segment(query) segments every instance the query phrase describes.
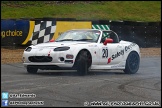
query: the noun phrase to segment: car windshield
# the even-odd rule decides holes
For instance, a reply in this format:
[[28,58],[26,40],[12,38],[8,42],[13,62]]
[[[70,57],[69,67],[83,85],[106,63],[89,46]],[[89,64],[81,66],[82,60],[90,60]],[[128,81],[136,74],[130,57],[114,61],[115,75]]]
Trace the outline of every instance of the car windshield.
[[100,35],[101,34],[99,30],[73,30],[65,32],[59,36],[56,40],[56,42],[67,41],[84,41],[93,42],[97,42],[98,39]]

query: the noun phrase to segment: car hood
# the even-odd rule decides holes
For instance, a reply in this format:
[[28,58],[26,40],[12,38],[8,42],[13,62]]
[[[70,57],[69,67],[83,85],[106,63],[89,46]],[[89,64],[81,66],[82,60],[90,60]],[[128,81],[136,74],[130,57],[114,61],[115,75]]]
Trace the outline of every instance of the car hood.
[[91,42],[77,42],[69,41],[66,41],[62,42],[51,42],[38,44],[37,45],[33,45],[31,46],[37,48],[44,47],[57,47],[68,46],[73,45],[84,44],[88,44]]

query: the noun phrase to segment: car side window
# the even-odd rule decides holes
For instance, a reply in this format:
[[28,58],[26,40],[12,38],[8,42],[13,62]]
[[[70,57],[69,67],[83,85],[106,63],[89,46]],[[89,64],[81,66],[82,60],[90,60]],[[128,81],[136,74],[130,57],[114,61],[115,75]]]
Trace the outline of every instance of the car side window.
[[110,38],[113,39],[113,43],[119,43],[118,37],[113,33],[111,33]]
[[109,38],[113,39],[113,43],[119,43],[118,36],[113,32],[108,31],[110,32],[105,31],[107,32],[103,32],[102,38],[101,39],[101,43],[102,43],[108,38]]
[[104,42],[107,38],[111,38],[110,37],[109,33],[103,32],[102,36],[101,41],[100,43],[104,43]]

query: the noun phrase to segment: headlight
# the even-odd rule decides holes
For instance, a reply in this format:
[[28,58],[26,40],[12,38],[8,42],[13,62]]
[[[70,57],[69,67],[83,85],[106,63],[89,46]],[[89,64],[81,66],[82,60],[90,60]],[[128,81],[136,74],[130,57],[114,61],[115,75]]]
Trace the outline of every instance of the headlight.
[[25,51],[29,52],[33,49],[31,47],[27,47],[25,50]]
[[70,49],[70,47],[58,47],[53,50],[55,51],[65,51]]

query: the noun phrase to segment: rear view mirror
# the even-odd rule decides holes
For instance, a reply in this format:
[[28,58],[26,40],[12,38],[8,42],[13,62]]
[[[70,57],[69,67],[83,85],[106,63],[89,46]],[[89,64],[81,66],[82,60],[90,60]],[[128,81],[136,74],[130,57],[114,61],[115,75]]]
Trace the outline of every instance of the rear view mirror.
[[52,39],[51,38],[50,42],[54,42],[56,40]]
[[113,39],[109,38],[105,40],[103,44],[106,45],[108,44],[106,43],[112,43],[113,41]]

